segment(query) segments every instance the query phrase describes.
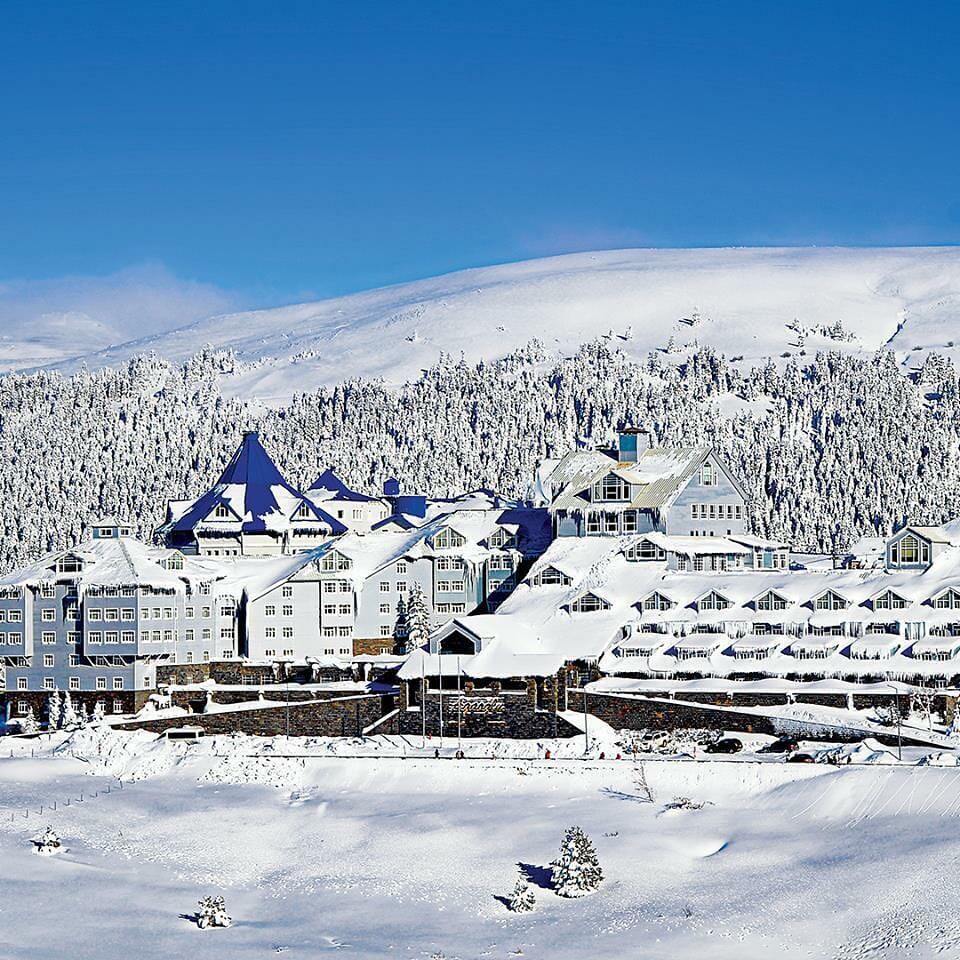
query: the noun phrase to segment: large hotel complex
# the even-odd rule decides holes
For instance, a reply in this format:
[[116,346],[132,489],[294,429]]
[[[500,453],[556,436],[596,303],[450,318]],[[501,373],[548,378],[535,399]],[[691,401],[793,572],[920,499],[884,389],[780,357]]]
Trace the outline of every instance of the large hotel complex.
[[[135,539],[123,517],[93,520],[83,541],[0,578],[0,702],[8,722],[42,708],[51,691],[68,691],[75,702],[125,716],[139,711],[173,675],[209,676],[213,664],[256,664],[280,676],[379,678],[399,689],[399,714],[418,711],[432,684],[455,676],[458,690],[530,690],[536,706],[564,710],[563,697],[585,679],[662,686],[693,680],[746,685],[769,679],[803,688],[817,682],[951,684],[960,672],[960,525],[908,526],[884,538],[864,538],[844,557],[793,554],[789,544],[752,535],[746,492],[713,449],[652,447],[643,431],[625,430],[612,450],[577,450],[541,466],[535,479],[535,500],[521,504],[482,490],[447,500],[407,494],[392,480],[377,497],[351,490],[329,469],[303,492],[287,483],[255,434],[247,433],[216,485],[193,501],[171,501],[151,544]],[[426,630],[412,630],[412,606],[428,617]]]

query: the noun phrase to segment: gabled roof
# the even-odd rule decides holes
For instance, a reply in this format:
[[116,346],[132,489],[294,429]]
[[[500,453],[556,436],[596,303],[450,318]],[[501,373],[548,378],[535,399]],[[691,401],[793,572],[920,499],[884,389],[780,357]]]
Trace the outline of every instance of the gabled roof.
[[746,500],[746,492],[709,445],[690,447],[660,447],[648,449],[642,452],[635,463],[619,463],[613,458],[599,451],[574,451],[568,454],[552,469],[547,480],[554,492],[551,509],[575,510],[586,506],[588,502],[582,494],[609,474],[619,476],[632,485],[633,495],[629,505],[637,509],[655,509],[668,506],[709,457],[715,459],[721,470]]
[[215,508],[222,504],[238,518],[244,533],[268,532],[287,528],[293,515],[303,503],[316,522],[328,528],[332,534],[344,533],[346,528],[341,522],[305,498],[286,481],[262,445],[256,433],[248,431],[214,487],[196,500],[180,516],[169,525],[169,530],[175,532],[190,532],[209,518]]

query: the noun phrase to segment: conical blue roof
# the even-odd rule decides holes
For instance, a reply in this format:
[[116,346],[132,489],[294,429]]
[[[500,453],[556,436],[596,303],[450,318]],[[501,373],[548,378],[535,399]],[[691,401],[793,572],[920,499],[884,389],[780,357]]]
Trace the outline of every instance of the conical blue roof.
[[345,532],[346,526],[308,500],[287,482],[261,443],[256,432],[248,432],[214,487],[195,501],[191,507],[172,525],[172,531],[182,533],[190,531],[209,518],[218,505],[223,504],[230,513],[230,519],[242,522],[242,531],[248,533],[263,532],[269,529],[275,530],[280,522],[291,519],[294,513],[303,505],[315,522],[326,524],[334,535]]

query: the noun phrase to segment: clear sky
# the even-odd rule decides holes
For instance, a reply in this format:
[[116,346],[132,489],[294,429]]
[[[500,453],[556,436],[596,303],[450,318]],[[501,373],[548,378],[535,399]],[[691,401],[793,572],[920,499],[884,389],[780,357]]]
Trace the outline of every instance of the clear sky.
[[10,302],[77,278],[133,276],[144,270],[239,303],[271,303],[330,295],[471,266],[602,247],[782,244],[940,244],[960,241],[960,59],[957,48],[960,8],[956,3],[756,2],[416,2],[190,2],[1,0],[0,16],[0,283]]

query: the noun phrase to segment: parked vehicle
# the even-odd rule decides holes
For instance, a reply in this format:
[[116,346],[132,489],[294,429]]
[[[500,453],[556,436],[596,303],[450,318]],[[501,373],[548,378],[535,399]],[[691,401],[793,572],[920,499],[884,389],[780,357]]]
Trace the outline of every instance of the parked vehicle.
[[796,752],[791,754],[786,758],[786,762],[791,763],[815,763],[816,759],[808,753]]
[[742,751],[743,747],[742,742],[738,739],[730,737],[731,738],[723,738],[706,746],[705,752],[712,754],[733,754]]
[[761,748],[758,752],[766,754],[775,754],[790,753],[798,749],[798,741],[788,738],[781,738]]

